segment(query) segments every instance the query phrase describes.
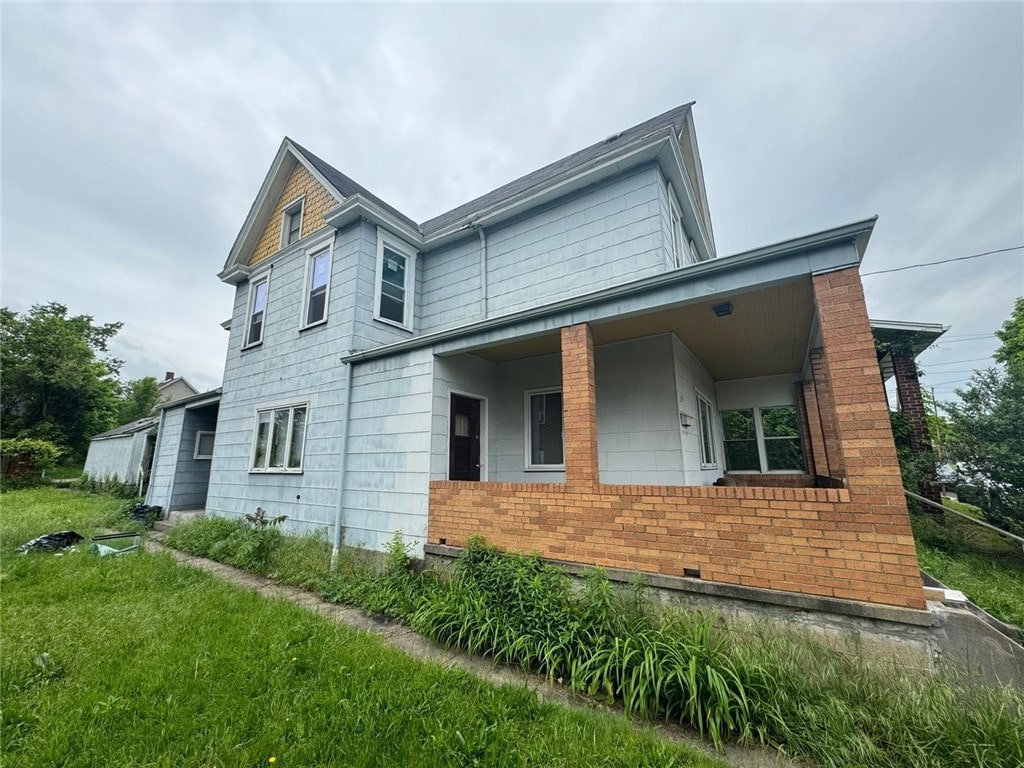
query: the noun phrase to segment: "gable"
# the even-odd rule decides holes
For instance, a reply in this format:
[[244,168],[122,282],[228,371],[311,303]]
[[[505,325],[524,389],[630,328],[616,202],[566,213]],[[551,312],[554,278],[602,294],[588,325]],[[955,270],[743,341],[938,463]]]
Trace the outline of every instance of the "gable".
[[276,202],[264,228],[258,239],[248,262],[250,266],[257,264],[269,258],[281,248],[282,217],[285,208],[300,197],[304,196],[304,206],[300,236],[304,237],[320,229],[325,226],[324,215],[338,204],[335,198],[301,163],[296,162]]

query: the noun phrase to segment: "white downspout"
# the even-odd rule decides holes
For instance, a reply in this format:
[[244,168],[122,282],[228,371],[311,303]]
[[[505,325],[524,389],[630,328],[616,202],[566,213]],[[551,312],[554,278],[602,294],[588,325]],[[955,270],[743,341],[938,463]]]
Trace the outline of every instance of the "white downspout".
[[487,242],[484,228],[481,226],[478,230],[480,241],[480,309],[481,317],[486,319],[488,312],[488,288],[487,283],[488,263]]
[[348,439],[348,428],[350,413],[352,383],[353,379],[353,363],[343,363],[346,367],[345,405],[343,420],[341,427],[341,451],[338,478],[338,493],[334,526],[330,568],[331,572],[336,571],[342,539],[345,481]]

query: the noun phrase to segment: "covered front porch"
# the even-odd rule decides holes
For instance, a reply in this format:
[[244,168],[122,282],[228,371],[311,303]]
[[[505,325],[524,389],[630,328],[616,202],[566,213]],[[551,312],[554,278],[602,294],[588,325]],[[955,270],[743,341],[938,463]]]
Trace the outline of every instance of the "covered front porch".
[[476,534],[504,548],[532,551],[555,560],[902,607],[925,607],[879,370],[857,269],[853,267],[814,275],[799,275],[705,298],[695,297],[641,311],[627,311],[435,357],[428,543],[459,547]]

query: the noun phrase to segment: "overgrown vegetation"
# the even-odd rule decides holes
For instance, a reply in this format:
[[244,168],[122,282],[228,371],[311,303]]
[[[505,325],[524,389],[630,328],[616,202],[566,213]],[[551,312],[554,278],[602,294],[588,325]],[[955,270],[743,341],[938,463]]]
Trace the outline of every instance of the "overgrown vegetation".
[[74,485],[77,490],[87,493],[95,493],[108,495],[121,499],[138,499],[138,485],[134,483],[121,481],[118,477],[110,476],[99,478],[83,474],[78,477]]
[[[590,575],[580,589],[560,570],[528,556],[498,552],[477,541],[467,548],[448,576],[413,570],[403,542],[397,535],[383,564],[375,564],[356,553],[345,553],[336,573],[329,575],[326,544],[311,538],[281,538],[259,572],[282,575],[287,561],[288,580],[316,585],[323,596],[392,617],[445,644],[537,671],[592,697],[621,703],[632,714],[664,718],[693,726],[712,739],[767,743],[827,766],[1019,766],[1024,759],[1024,697],[1019,692],[971,686],[966,681],[920,673],[891,665],[876,669],[813,638],[758,626],[728,629],[707,613],[654,608],[641,583],[626,590],[615,589],[599,571]],[[170,544],[208,556],[238,529],[236,522],[200,520],[172,528]]]
[[[1024,559],[1019,544],[949,513],[941,523],[924,516],[913,516],[912,520],[921,568],[949,587],[962,591],[975,603],[1003,621],[1024,628]],[[947,506],[978,515],[979,509],[946,500]]]
[[205,766],[248,768],[273,764],[280,766],[437,766],[500,766],[712,768],[716,762],[629,726],[622,718],[577,711],[539,702],[535,694],[522,686],[493,687],[462,671],[414,661],[373,637],[325,620],[312,612],[226,585],[205,573],[176,565],[170,556],[144,554],[102,559],[86,554],[13,556],[14,545],[42,533],[66,526],[87,533],[122,502],[105,497],[42,489],[5,495],[0,525],[4,596],[0,609],[5,652],[0,657],[0,696],[3,702],[0,763],[14,767]]
[[9,438],[0,440],[0,487],[6,490],[31,487],[43,484],[46,471],[54,466],[63,453],[61,448],[48,441],[30,438]]

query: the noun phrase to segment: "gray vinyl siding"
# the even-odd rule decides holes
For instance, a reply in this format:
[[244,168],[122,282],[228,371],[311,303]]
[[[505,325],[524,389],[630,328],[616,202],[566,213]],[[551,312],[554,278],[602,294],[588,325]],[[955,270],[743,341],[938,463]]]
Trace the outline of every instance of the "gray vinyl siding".
[[148,491],[147,490],[146,503],[167,508],[170,504],[174,483],[185,413],[183,408],[164,410],[161,418]]
[[434,367],[432,435],[431,446],[431,480],[448,480],[449,413],[451,392],[455,392],[484,399],[481,414],[482,441],[481,450],[481,480],[498,480],[498,472],[491,459],[497,438],[493,412],[498,403],[497,377],[498,365],[468,353],[447,358],[441,357],[435,358]]
[[426,538],[431,444],[431,408],[433,393],[433,356],[429,350],[420,350],[391,358],[359,364],[354,368],[345,475],[343,523],[345,544],[383,550],[397,530],[414,546],[413,552],[420,555]]
[[[544,303],[548,303],[663,271],[666,267],[664,213],[667,202],[664,181],[656,164],[650,164],[546,205],[516,220],[485,230],[487,245],[487,315],[495,316]],[[476,232],[455,244],[421,255],[421,306],[419,331],[424,333],[480,318],[480,243]]]
[[665,334],[598,347],[595,351],[595,380],[597,399],[599,464],[601,481],[607,483],[681,485],[684,479],[678,416],[676,412],[676,391],[673,370],[673,352],[669,334]]
[[[722,442],[722,430],[714,381],[706,370],[679,339],[673,334],[668,337],[671,341],[675,380],[679,411],[688,414],[691,418],[692,427],[686,428],[680,427],[685,475],[684,483],[688,485],[710,485],[724,474],[724,446]],[[716,458],[715,467],[703,470],[701,463],[699,416],[696,395],[698,391],[711,405]]]
[[91,441],[89,447],[83,473],[96,481],[115,480],[121,482],[136,482],[146,435],[145,431],[118,437]]
[[197,431],[215,431],[217,420],[215,405],[196,409],[181,409],[184,413],[178,451],[176,459],[177,465],[173,489],[167,506],[167,510],[201,509],[205,507],[209,482],[211,460],[194,458]]

